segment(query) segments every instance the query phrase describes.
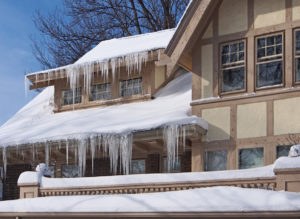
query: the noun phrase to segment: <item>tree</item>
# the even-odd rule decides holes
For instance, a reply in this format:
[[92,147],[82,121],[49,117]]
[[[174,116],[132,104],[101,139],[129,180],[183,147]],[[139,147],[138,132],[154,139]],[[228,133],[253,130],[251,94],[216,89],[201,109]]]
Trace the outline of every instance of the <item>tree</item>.
[[66,65],[74,62],[100,42],[100,41],[109,39],[162,30],[165,29],[174,28],[188,4],[189,0],[103,0],[99,1],[95,0],[64,0],[64,9],[58,9],[46,15],[42,15],[39,11],[34,15],[33,20],[36,27],[42,36],[39,40],[31,36],[33,52],[35,56],[44,68],[51,68]]

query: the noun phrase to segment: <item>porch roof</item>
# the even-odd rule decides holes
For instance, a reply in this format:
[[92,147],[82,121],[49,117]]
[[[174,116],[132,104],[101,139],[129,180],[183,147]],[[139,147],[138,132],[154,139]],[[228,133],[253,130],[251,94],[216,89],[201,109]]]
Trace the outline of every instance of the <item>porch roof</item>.
[[96,108],[57,113],[53,113],[53,109],[54,87],[49,87],[44,90],[33,100],[22,109],[0,128],[0,146],[4,147],[32,143],[36,143],[50,141],[56,141],[70,139],[80,139],[99,134],[125,134],[139,132],[161,128],[171,125],[188,125],[192,124],[205,131],[207,130],[207,123],[202,119],[196,116],[192,116],[190,104],[191,100],[191,87],[192,77],[191,73],[183,73],[176,78],[158,92],[153,100],[144,102],[116,105],[100,108]]

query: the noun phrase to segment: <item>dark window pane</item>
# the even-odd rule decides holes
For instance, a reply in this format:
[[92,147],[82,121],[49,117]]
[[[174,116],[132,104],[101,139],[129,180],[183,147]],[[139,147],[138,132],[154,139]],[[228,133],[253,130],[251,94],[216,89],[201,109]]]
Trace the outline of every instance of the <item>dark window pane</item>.
[[274,47],[268,47],[267,50],[267,56],[271,56],[275,54],[275,52]]
[[263,148],[253,148],[249,149],[240,149],[239,152],[239,169],[245,169],[249,168],[260,167],[264,165],[264,153]]
[[267,46],[269,46],[274,45],[274,38],[276,37],[273,36],[271,37],[267,37]]
[[300,54],[300,41],[298,42],[296,42],[296,54]]
[[239,45],[239,51],[244,51],[244,42],[240,42]]
[[227,151],[225,150],[221,150],[223,151],[210,151],[205,153],[205,171],[209,171],[226,170],[227,168]]
[[231,44],[230,47],[230,53],[237,52],[237,44]]
[[290,149],[292,145],[285,145],[281,146],[277,146],[276,149],[276,153],[277,151],[276,156],[278,158],[284,156],[288,156],[289,152]]
[[282,35],[277,35],[276,38],[276,44],[281,44],[282,42]]
[[225,70],[223,71],[222,80],[223,78],[222,85],[222,92],[240,90],[244,89],[244,82],[245,68],[243,67],[239,67],[241,68],[237,68]]
[[262,49],[258,49],[257,58],[261,58],[265,56],[265,49],[264,48]]
[[282,54],[282,45],[278,45],[277,47],[276,45],[276,54]]
[[236,62],[237,60],[237,54],[235,53],[233,54],[231,54],[230,57],[230,62]]
[[277,85],[282,83],[282,76],[283,68],[282,61],[279,61],[275,62],[260,64],[257,65],[257,87],[260,87],[273,85]]
[[264,48],[265,46],[265,38],[260,38],[262,39],[258,39],[257,42],[258,46],[257,44],[258,50],[260,48]]
[[243,61],[244,59],[244,52],[240,52],[239,55],[239,61]]
[[177,172],[181,172],[181,157],[178,157],[178,159],[175,159],[175,162],[173,166],[172,164],[170,168],[172,169],[169,171],[168,170],[168,162],[167,158],[163,158],[163,172]]
[[295,61],[295,72],[296,70],[295,74],[296,78],[295,78],[297,82],[300,81],[300,58],[296,58]]
[[62,168],[62,177],[64,178],[68,178],[79,177],[79,167],[76,165],[63,165]]
[[222,64],[226,64],[229,63],[229,55],[223,55],[222,58]]
[[130,173],[132,174],[136,174],[145,173],[146,171],[146,167],[145,160],[132,160],[131,163]]
[[229,46],[227,45],[223,46],[222,47],[222,54],[225,54],[229,53]]
[[300,31],[296,31],[296,41],[300,41]]

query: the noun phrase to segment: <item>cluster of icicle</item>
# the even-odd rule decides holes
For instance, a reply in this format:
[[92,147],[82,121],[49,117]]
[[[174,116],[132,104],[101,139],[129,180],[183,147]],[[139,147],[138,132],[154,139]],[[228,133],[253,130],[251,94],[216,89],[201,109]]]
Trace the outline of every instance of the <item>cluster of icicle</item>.
[[[26,145],[31,146],[32,156],[32,161],[34,161],[36,156],[36,149],[40,147],[45,147],[45,163],[49,166],[51,155],[51,151],[53,147],[58,147],[55,149],[60,149],[63,145],[66,150],[66,163],[69,164],[69,152],[71,148],[74,150],[74,159],[79,168],[79,176],[85,176],[87,153],[90,153],[92,164],[92,176],[94,173],[94,159],[97,151],[102,152],[104,156],[107,155],[110,159],[111,174],[117,174],[119,169],[124,174],[130,174],[130,169],[132,157],[133,133],[128,134],[101,134],[96,135],[94,134],[88,137],[84,137],[76,139],[66,139],[58,141],[47,141],[40,143],[28,144]],[[178,157],[178,147],[182,144],[185,149],[185,142],[186,130],[184,125],[170,125],[163,128],[163,136],[167,152],[168,170],[169,171],[173,170]],[[3,159],[4,173],[6,173],[7,161],[7,147],[3,147],[2,153]],[[17,145],[17,153],[19,151]]]
[[[104,81],[108,81],[109,77],[109,71],[111,68],[112,79],[114,82],[117,71],[120,75],[120,70],[121,66],[125,65],[128,75],[136,72],[141,73],[142,65],[148,61],[149,55],[147,51],[145,52],[135,53],[126,55],[126,56],[114,58],[107,60],[87,62],[80,64],[74,64],[52,70],[45,72],[43,80],[46,80],[47,77],[48,81],[53,80],[64,77],[65,71],[70,88],[73,92],[73,99],[75,96],[75,90],[79,87],[80,79],[83,78],[85,92],[89,94],[92,81],[93,81],[94,73],[100,74]],[[25,94],[27,94],[29,80],[25,75]],[[35,73],[37,82],[39,73]],[[150,55],[153,59],[153,53],[151,50]]]

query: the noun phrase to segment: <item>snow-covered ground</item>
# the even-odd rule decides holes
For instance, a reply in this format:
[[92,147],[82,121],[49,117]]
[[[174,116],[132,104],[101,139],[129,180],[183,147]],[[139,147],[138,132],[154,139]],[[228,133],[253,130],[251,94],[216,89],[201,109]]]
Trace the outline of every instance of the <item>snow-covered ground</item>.
[[212,187],[210,188],[205,188],[181,191],[157,193],[137,194],[109,195],[77,196],[67,196],[35,198],[0,202],[0,212],[233,212],[282,211],[300,211],[300,193],[280,192],[270,191],[258,189],[250,189],[231,187]]

